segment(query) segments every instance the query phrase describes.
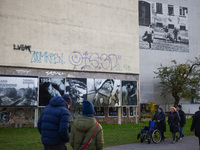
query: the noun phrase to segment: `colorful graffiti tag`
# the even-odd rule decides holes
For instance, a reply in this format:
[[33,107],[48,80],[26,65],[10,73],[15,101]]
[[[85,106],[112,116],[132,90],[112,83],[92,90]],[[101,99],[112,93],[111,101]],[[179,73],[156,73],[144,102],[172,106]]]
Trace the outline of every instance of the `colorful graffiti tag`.
[[10,123],[11,119],[12,119],[11,114],[12,116],[12,113],[7,111],[3,111],[1,112],[0,113],[0,123],[4,124],[8,123],[6,124]]

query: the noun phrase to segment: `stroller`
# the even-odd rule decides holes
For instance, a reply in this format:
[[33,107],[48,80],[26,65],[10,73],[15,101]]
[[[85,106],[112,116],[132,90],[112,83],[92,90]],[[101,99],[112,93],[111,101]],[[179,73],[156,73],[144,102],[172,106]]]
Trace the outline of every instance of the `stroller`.
[[141,130],[137,136],[137,139],[140,139],[141,144],[142,143],[146,141],[149,143],[147,144],[150,144],[152,140],[155,144],[157,144],[161,142],[161,132],[156,128],[155,123],[154,121],[150,121],[149,123],[149,127],[145,126],[144,129]]

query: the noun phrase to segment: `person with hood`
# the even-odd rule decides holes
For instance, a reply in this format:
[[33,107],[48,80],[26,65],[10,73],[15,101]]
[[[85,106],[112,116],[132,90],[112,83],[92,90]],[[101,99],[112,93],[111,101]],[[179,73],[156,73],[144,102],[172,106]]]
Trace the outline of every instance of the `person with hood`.
[[180,117],[180,126],[179,139],[182,139],[184,136],[183,132],[183,128],[186,123],[186,118],[185,113],[182,109],[182,106],[180,105],[177,106],[177,111]]
[[103,150],[104,146],[103,135],[103,131],[101,126],[96,120],[93,114],[94,112],[94,108],[93,104],[89,101],[88,100],[84,100],[83,102],[82,109],[82,116],[76,119],[75,120],[72,127],[71,135],[70,144],[74,150],[77,150],[87,148],[87,150]]
[[44,145],[44,150],[66,150],[68,149],[66,145],[67,141],[68,143],[70,139],[69,131],[70,133],[70,125],[71,115],[68,109],[72,103],[72,101],[69,95],[66,94],[62,96],[64,97],[56,96],[50,99],[50,103],[44,109],[38,121],[37,127],[41,135],[42,144]]
[[199,106],[199,111],[195,112],[195,114],[194,114],[192,123],[191,128],[192,133],[195,128],[195,137],[196,135],[199,139],[199,150],[200,150],[200,108]]
[[165,139],[164,132],[166,131],[166,127],[165,114],[163,111],[164,110],[160,107],[158,107],[158,111],[157,111],[152,119],[153,122],[155,120],[156,122],[155,127],[156,125],[158,129],[161,133],[161,137],[163,141]]
[[176,132],[179,132],[179,124],[180,118],[178,113],[177,112],[175,107],[171,107],[170,110],[171,111],[168,118],[168,123],[170,127],[170,130],[173,136],[173,141],[171,143],[173,144],[178,141],[178,136],[176,136]]

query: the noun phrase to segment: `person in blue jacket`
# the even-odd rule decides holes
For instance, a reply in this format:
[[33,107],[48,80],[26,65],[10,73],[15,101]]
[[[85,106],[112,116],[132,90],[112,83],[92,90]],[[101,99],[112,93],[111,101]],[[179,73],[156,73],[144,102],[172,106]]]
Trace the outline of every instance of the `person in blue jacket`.
[[44,150],[66,150],[68,149],[66,145],[67,141],[68,143],[70,139],[69,131],[70,133],[70,123],[71,115],[69,110],[68,110],[70,106],[72,103],[72,101],[69,95],[67,94],[66,94],[62,96],[64,97],[56,96],[50,99],[50,103],[44,109],[38,121],[38,125],[37,126],[39,131],[41,135],[42,144],[44,145]]

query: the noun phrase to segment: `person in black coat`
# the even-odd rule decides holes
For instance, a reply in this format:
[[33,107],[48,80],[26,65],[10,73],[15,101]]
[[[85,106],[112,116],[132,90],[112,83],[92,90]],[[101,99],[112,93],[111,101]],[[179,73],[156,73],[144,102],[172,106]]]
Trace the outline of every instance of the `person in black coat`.
[[168,118],[168,123],[170,127],[170,133],[171,131],[173,135],[173,139],[172,144],[173,144],[178,141],[178,136],[176,136],[176,132],[179,132],[179,124],[180,118],[178,113],[177,112],[175,107],[171,107],[170,111],[171,109],[171,111]]
[[193,121],[191,127],[191,129],[192,133],[195,128],[195,137],[196,135],[199,139],[199,150],[200,150],[200,108],[199,106],[199,111],[197,111],[193,117]]
[[155,119],[156,123],[157,124],[155,124],[160,132],[161,132],[162,140],[166,139],[165,138],[164,133],[166,131],[166,127],[165,114],[163,111],[164,110],[160,107],[159,107],[157,112],[155,114],[153,118],[152,119],[153,122]]
[[185,113],[182,109],[182,107],[183,106],[179,105],[177,107],[178,114],[179,112],[180,120],[180,126],[179,139],[182,139],[184,136],[183,132],[183,128],[186,123],[186,118]]

